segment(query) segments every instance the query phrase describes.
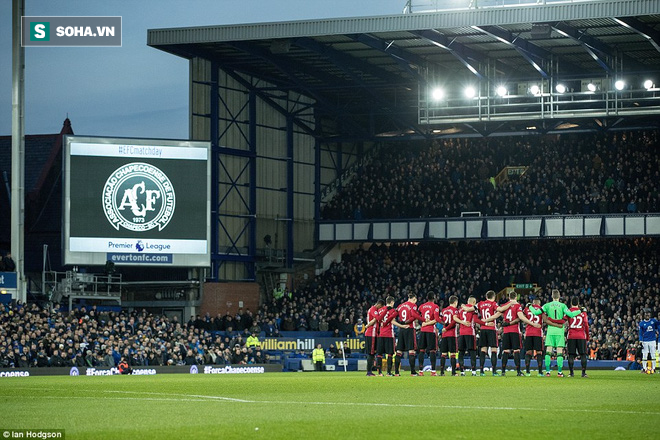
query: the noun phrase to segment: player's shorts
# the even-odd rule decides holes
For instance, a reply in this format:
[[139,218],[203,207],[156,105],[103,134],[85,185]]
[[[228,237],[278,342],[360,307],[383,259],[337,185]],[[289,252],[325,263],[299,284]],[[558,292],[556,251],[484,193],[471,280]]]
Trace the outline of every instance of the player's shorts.
[[480,334],[479,347],[485,347],[498,348],[498,343],[497,332],[494,330],[486,330],[482,327]]
[[647,355],[651,354],[653,356],[651,357],[655,357],[655,348],[656,342],[654,341],[642,341],[642,360],[646,360],[647,356]]
[[372,355],[376,354],[377,345],[376,342],[377,338],[375,337],[369,336],[365,336],[365,342],[364,353],[368,355]]
[[563,334],[559,335],[553,335],[547,334],[545,343],[546,347],[562,347],[562,348],[566,346],[565,341],[565,337]]
[[579,355],[583,356],[587,355],[587,348],[586,339],[568,339],[567,342],[568,353],[571,355]]
[[477,349],[476,341],[475,336],[471,335],[460,335],[458,338],[458,351],[461,352],[468,350],[472,351]]
[[394,337],[377,337],[377,355],[393,355],[395,351],[394,348]]
[[524,342],[524,351],[535,351],[539,352],[543,351],[543,341],[541,336],[526,336]]
[[521,350],[521,337],[520,333],[504,333],[502,336],[502,350]]
[[419,349],[427,351],[438,351],[438,340],[437,336],[435,332],[420,332]]
[[396,347],[397,351],[404,352],[417,350],[417,343],[416,336],[414,328],[404,328],[399,331],[397,343]]
[[443,353],[456,353],[457,349],[456,344],[456,337],[451,337],[447,336],[442,338],[440,346],[440,352]]

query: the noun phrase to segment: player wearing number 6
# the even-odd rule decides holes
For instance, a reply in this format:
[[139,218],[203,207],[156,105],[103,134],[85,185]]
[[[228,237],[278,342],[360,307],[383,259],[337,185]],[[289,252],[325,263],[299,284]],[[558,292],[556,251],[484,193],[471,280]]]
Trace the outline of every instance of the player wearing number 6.
[[[549,325],[547,329],[546,344],[546,354],[545,358],[546,370],[546,376],[551,376],[551,355],[554,347],[557,351],[557,359],[558,377],[564,377],[562,372],[563,364],[563,350],[566,345],[564,331],[563,327],[557,327]],[[545,304],[540,310],[536,309],[529,309],[533,315],[540,315],[544,313],[548,319],[558,322],[564,320],[565,316],[572,318],[582,313],[581,310],[570,311],[564,303],[559,302],[560,296],[560,292],[556,289],[552,289],[552,297],[553,301]]]
[[421,329],[421,337],[419,343],[418,361],[420,368],[420,373],[423,366],[425,352],[428,352],[431,363],[431,376],[436,376],[436,370],[438,342],[437,330],[435,326],[436,322],[441,322],[440,311],[439,307],[436,303],[437,299],[436,294],[432,293],[428,295],[427,302],[419,306],[419,312],[424,319]]

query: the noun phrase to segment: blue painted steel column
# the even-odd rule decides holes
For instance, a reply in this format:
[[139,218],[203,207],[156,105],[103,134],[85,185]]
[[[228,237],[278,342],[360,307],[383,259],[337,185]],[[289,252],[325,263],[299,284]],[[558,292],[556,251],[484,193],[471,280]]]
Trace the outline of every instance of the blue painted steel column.
[[219,268],[221,263],[219,252],[219,208],[220,198],[218,185],[220,164],[219,148],[219,66],[217,62],[211,60],[211,65],[210,104],[210,131],[209,135],[211,144],[211,231],[211,278],[216,281],[219,279]]
[[293,128],[293,116],[289,115],[287,118],[286,132],[287,152],[287,191],[286,195],[287,199],[287,235],[286,258],[286,268],[293,268],[294,239],[293,235],[294,231],[294,151]]
[[315,140],[315,176],[314,197],[315,207],[314,216],[315,224],[314,237],[316,244],[318,244],[319,236],[319,222],[321,219],[321,144],[317,137]]
[[336,172],[336,177],[338,180],[338,192],[341,192],[343,188],[343,181],[342,177],[343,173],[343,145],[340,141],[337,145],[337,149]]
[[248,132],[250,152],[249,165],[249,223],[250,221],[248,236],[248,254],[252,261],[247,264],[247,277],[252,280],[256,280],[256,245],[257,241],[256,232],[256,225],[257,219],[256,215],[257,197],[256,188],[257,190],[257,136],[256,132],[257,122],[256,92],[252,89],[249,94],[249,106],[248,110],[249,114],[249,123]]

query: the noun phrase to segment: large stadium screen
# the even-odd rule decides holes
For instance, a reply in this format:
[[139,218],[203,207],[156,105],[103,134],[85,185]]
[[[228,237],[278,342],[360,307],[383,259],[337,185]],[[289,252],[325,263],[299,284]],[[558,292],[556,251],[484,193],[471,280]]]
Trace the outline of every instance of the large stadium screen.
[[108,260],[118,265],[160,265],[205,267],[210,265],[210,159],[210,142],[178,141],[67,136],[65,144],[64,165],[64,222],[63,233],[64,265],[104,265]]

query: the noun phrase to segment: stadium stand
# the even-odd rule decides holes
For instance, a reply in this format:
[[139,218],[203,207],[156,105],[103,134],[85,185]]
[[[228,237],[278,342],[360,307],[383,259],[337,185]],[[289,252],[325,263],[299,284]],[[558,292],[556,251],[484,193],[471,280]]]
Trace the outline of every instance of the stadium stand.
[[[660,208],[659,184],[660,180],[660,139],[657,131],[627,133],[555,135],[477,139],[446,139],[423,145],[395,145],[386,147],[322,209],[323,219],[349,219],[457,217],[463,212],[478,212],[491,216],[550,214],[635,213],[658,212]],[[507,173],[507,167],[527,168],[522,176]]]
[[185,324],[147,311],[114,312],[93,308],[83,308],[69,312],[56,308],[47,311],[34,304],[25,305],[17,304],[0,306],[0,367],[53,366],[109,366],[125,355],[132,366],[149,365],[234,364],[275,362],[282,353],[265,353],[247,343],[248,336],[257,332],[264,336],[276,336],[282,331],[325,331],[337,337],[354,336],[354,325],[378,296],[390,294],[401,300],[408,289],[415,290],[422,299],[431,291],[439,293],[442,303],[450,294],[457,294],[463,301],[470,293],[481,297],[487,289],[499,290],[513,283],[536,283],[543,288],[542,298],[546,299],[550,288],[560,288],[565,299],[576,294],[589,311],[591,331],[591,350],[593,359],[626,359],[628,352],[637,353],[636,325],[644,308],[660,311],[660,274],[658,263],[658,239],[638,239],[627,240],[479,242],[431,243],[420,245],[376,245],[344,254],[341,261],[300,289],[263,305],[254,316],[246,310],[239,316],[198,317]]
[[[348,335],[354,330],[344,323],[364,317],[368,308],[377,298],[391,294],[400,300],[410,288],[423,298],[431,291],[439,293],[442,302],[454,293],[464,300],[472,293],[480,297],[489,289],[497,291],[514,283],[537,283],[543,290],[542,299],[548,300],[550,289],[559,288],[565,299],[577,294],[590,312],[592,344],[600,348],[599,358],[637,349],[636,325],[644,308],[660,311],[660,277],[658,267],[658,240],[641,238],[633,240],[546,241],[429,243],[417,245],[376,245],[344,254],[341,263],[334,263],[328,271],[288,298],[266,304],[261,308],[260,319],[273,320],[278,326],[292,320],[306,318],[312,331],[328,329],[336,335]],[[611,353],[601,351],[606,346]]]

